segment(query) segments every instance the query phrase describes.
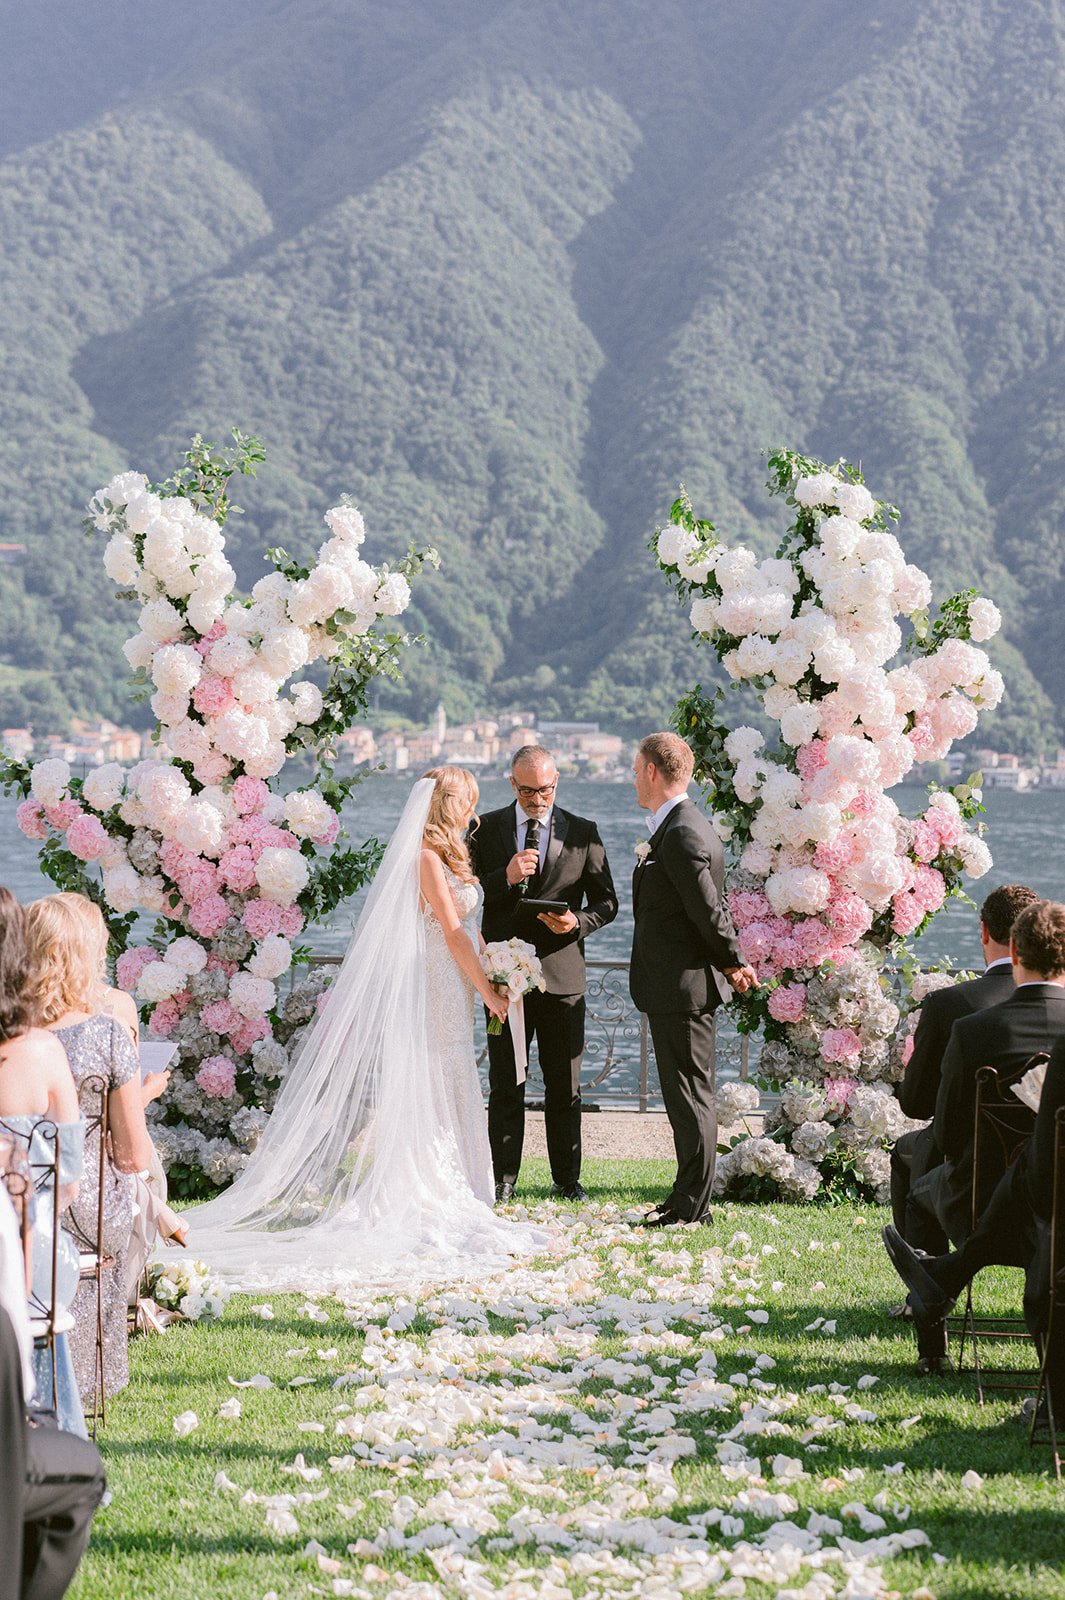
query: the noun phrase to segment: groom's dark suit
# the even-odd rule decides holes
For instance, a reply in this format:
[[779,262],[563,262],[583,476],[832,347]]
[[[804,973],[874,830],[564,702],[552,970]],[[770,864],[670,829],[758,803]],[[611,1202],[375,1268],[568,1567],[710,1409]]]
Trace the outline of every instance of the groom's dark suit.
[[635,870],[633,881],[634,936],[630,969],[630,991],[634,1004],[648,1016],[664,1101],[674,1135],[679,1170],[666,1207],[684,1219],[696,1219],[706,1212],[714,1177],[717,1137],[713,1058],[713,1012],[733,993],[722,972],[744,965],[733,923],[724,901],[724,855],[716,832],[687,796],[669,812],[649,840],[649,853]]
[[[487,942],[519,937],[533,944],[541,960],[547,990],[528,994],[524,1001],[527,1039],[535,1038],[545,1089],[545,1128],[552,1179],[566,1189],[579,1180],[581,1157],[580,1073],[584,1039],[585,936],[615,919],[619,907],[605,851],[595,823],[553,806],[544,864],[524,895],[506,877],[507,865],[519,851],[517,803],[484,815],[470,843],[474,867],[485,891],[482,930]],[[524,1084],[517,1084],[511,1031],[506,1027],[500,1035],[489,1035],[489,1133],[496,1182],[516,1182],[520,1165],[524,1131]],[[523,905],[527,897],[565,901],[577,918],[577,927],[568,934],[556,935]]]

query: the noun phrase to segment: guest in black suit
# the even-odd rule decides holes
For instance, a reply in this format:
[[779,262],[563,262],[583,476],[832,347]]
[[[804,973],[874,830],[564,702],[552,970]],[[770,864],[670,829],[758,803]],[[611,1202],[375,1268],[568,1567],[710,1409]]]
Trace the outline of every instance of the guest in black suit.
[[33,1382],[31,1355],[32,1337],[26,1307],[22,1248],[15,1214],[5,1188],[0,1184],[0,1536],[0,1595],[5,1600],[59,1600],[69,1587],[88,1540],[94,1513],[105,1489],[101,1460],[95,1445],[41,1420],[28,1421],[24,1396]]
[[[934,1116],[941,1077],[943,1058],[955,1020],[999,1003],[1013,994],[1014,985],[1010,951],[1010,932],[1018,913],[1039,900],[1035,891],[1022,885],[1008,884],[991,891],[980,910],[980,936],[985,968],[983,975],[930,992],[922,1003],[911,1056],[896,1093],[901,1107],[908,1117],[927,1120]],[[946,1248],[946,1236],[938,1223],[926,1210],[917,1210],[908,1222],[918,1226],[914,1236],[908,1231],[907,1204],[911,1187],[942,1160],[930,1127],[903,1134],[894,1145],[891,1156],[891,1196],[894,1226],[911,1244],[932,1253]]]
[[[552,754],[541,746],[523,746],[513,756],[511,778],[516,803],[484,815],[470,841],[473,864],[484,890],[482,933],[488,943],[517,936],[534,944],[542,964],[547,989],[524,997],[527,1042],[535,1038],[545,1091],[545,1132],[555,1193],[570,1200],[587,1198],[581,1184],[581,1064],[584,1042],[585,998],[584,938],[617,917],[618,903],[603,844],[595,823],[564,810],[554,802],[559,777]],[[513,1197],[523,1149],[525,1085],[518,1082],[510,1027],[489,1038],[489,1131],[498,1203]],[[532,898],[565,901],[565,912],[535,914],[525,903]]]
[[[1041,1050],[1051,1053],[1033,1137],[998,1181],[982,1206],[976,1228],[966,1225],[959,1249],[931,1256],[909,1244],[893,1226],[884,1230],[885,1247],[909,1290],[920,1352],[941,1344],[945,1317],[970,1278],[984,1266],[994,1264],[1032,1267],[1036,1249],[1036,1220],[1050,1218],[1054,1113],[1065,1100],[1065,905],[1041,901],[1020,914],[1014,924],[1011,951],[1017,989],[1007,1002],[955,1023],[947,1053],[936,1122],[955,1119],[950,1104],[970,1105],[968,1127],[972,1129],[976,1069],[985,1063],[1010,1071]],[[970,1062],[982,1022],[989,1030],[989,1047],[972,1068],[972,1086],[952,1067]],[[940,1371],[946,1363],[943,1356],[922,1354],[918,1371]],[[961,1032],[968,1057],[954,1051]],[[944,1181],[944,1198],[954,1203],[950,1185]],[[971,1135],[968,1144],[971,1198]],[[958,1145],[958,1160],[963,1163],[966,1152]]]
[[650,1227],[702,1219],[707,1213],[716,1163],[717,1125],[713,1063],[713,1013],[734,991],[742,993],[759,982],[753,970],[743,963],[734,926],[724,901],[724,855],[717,834],[686,793],[694,769],[691,749],[678,735],[664,731],[646,737],[639,746],[633,769],[638,805],[652,814],[647,852],[635,869],[633,884],[634,933],[630,971],[630,991],[634,1004],[648,1016],[664,1100],[674,1137],[679,1169],[670,1195],[644,1219]]

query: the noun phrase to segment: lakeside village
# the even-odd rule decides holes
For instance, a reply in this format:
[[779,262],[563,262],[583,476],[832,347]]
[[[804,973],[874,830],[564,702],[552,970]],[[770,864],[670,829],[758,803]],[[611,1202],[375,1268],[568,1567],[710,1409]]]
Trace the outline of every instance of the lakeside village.
[[[447,762],[468,767],[483,775],[504,775],[508,770],[512,754],[524,744],[540,743],[551,749],[563,774],[593,781],[628,782],[637,740],[601,730],[598,724],[540,720],[530,712],[511,712],[450,726],[443,705],[438,705],[428,728],[352,726],[338,740],[337,773],[377,769],[392,775],[416,776],[435,763]],[[19,760],[55,757],[65,760],[77,773],[110,761],[125,764],[171,757],[165,741],[153,743],[150,732],[120,727],[107,720],[89,722],[73,719],[68,734],[36,737],[31,728],[0,729],[1,752]],[[984,787],[1019,791],[1065,789],[1065,748],[1057,750],[1053,761],[1031,764],[1013,754],[980,749],[952,750],[946,761],[914,767],[908,781],[923,784],[930,780],[957,782],[975,769],[982,771]]]

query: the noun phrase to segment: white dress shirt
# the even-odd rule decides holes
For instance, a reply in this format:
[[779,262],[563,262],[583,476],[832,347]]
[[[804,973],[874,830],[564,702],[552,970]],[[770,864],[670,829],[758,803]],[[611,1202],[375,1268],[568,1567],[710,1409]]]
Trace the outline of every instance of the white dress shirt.
[[648,823],[648,834],[654,834],[662,824],[673,809],[689,797],[686,790],[685,791],[666,800],[650,817]]
[[520,803],[516,803],[517,835],[519,851],[525,850],[527,824],[531,821],[538,822],[541,830],[539,837],[539,872],[543,870],[550,838],[551,824],[553,813],[553,805],[542,818],[529,818],[521,808]]

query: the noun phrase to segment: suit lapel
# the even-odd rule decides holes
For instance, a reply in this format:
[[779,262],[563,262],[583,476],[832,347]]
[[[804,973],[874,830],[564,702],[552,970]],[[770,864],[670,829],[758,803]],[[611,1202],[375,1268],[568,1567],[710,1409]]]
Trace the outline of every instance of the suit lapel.
[[649,853],[636,867],[633,877],[633,910],[635,914],[641,880],[648,864],[653,857],[655,848],[677,816],[690,801],[685,799],[671,809],[660,825],[648,839]]
[[556,806],[552,810],[550,835],[540,880],[541,889],[553,872],[560,858],[569,826],[569,816]]

